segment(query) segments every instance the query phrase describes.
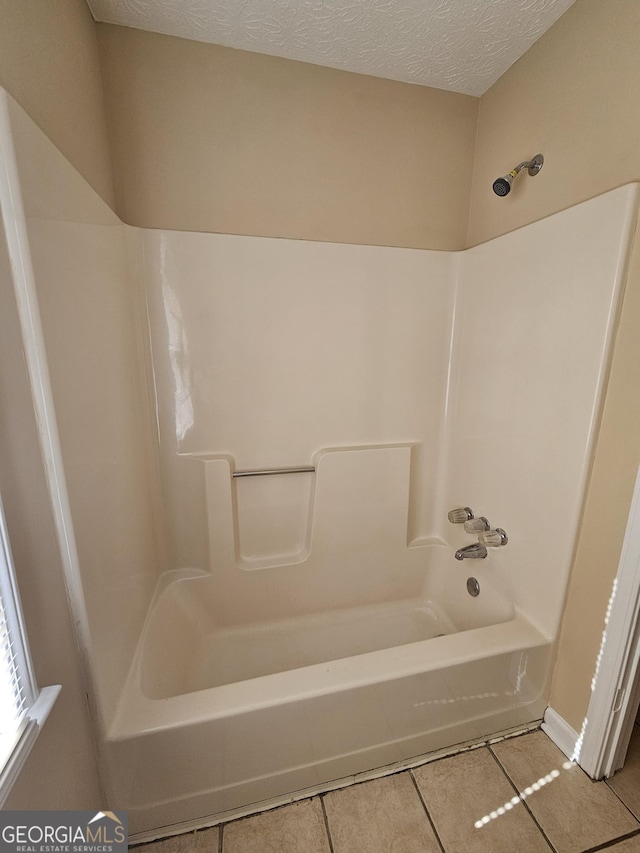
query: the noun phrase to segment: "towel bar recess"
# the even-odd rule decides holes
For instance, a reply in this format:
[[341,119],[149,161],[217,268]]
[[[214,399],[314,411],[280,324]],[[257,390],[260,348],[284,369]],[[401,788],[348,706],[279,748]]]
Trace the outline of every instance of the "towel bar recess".
[[281,468],[257,470],[234,471],[231,477],[236,478],[273,475],[304,473],[315,473],[315,466],[303,466],[301,467]]

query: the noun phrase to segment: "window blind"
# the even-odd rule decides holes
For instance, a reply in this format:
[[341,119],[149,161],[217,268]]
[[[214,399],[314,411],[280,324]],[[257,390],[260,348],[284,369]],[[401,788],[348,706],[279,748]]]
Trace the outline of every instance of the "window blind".
[[0,807],[4,803],[9,791],[28,755],[40,728],[59,693],[59,686],[38,690],[33,672],[6,525],[2,502],[0,499]]

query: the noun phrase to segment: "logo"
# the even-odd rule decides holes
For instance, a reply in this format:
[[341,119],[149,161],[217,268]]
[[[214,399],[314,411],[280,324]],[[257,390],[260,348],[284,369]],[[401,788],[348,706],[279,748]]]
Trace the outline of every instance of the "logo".
[[1,811],[0,816],[0,853],[66,853],[126,853],[128,845],[127,812],[100,811],[96,812],[84,811]]

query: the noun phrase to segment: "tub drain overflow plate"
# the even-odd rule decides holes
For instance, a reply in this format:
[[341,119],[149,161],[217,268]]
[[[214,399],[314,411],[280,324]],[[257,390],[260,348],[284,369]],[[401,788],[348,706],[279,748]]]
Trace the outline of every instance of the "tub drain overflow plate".
[[475,597],[479,595],[480,591],[480,586],[478,580],[474,577],[469,577],[466,582],[467,591],[470,595]]

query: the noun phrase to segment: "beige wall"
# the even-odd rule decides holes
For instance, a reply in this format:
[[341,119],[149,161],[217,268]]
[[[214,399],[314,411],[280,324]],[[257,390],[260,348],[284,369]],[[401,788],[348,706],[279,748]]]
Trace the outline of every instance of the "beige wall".
[[108,204],[115,205],[102,98],[100,69],[96,45],[95,26],[85,0],[1,0],[0,5],[0,83],[19,103]]
[[440,249],[464,248],[478,104],[476,98],[101,23],[97,28],[113,159],[118,213],[128,223],[146,227]]
[[[640,179],[640,72],[640,4],[635,0],[578,0],[568,11],[480,100],[477,139],[469,224],[469,245],[474,245],[629,182]],[[522,173],[506,200],[491,192],[492,180],[541,151],[546,159],[543,169],[534,179]]]
[[[635,0],[579,0],[480,100],[478,134],[470,213],[469,242],[472,246],[625,183],[640,180],[640,56],[637,39],[640,32],[640,4]],[[579,732],[590,696],[590,685],[604,625],[604,617],[618,562],[635,476],[640,458],[640,339],[637,333],[637,318],[640,314],[640,259],[636,256],[629,278],[596,453],[566,607],[550,704]],[[499,199],[490,191],[493,179],[540,150],[545,156],[544,169],[534,179],[521,175],[507,199]]]

